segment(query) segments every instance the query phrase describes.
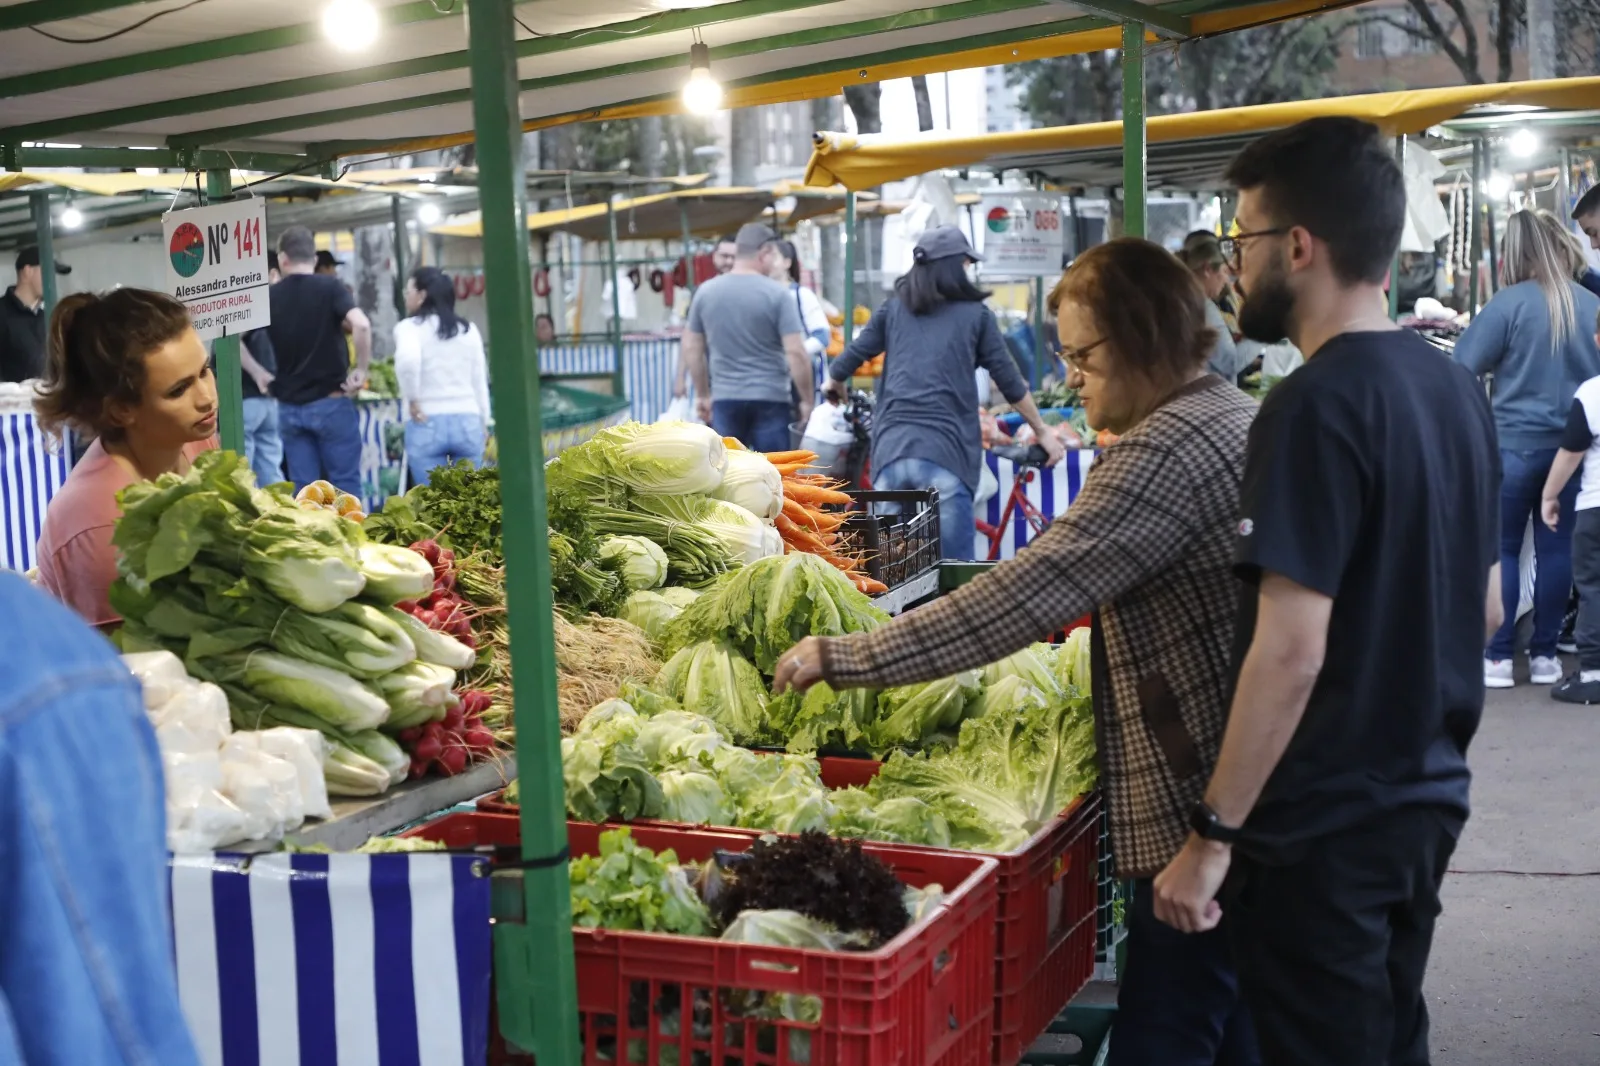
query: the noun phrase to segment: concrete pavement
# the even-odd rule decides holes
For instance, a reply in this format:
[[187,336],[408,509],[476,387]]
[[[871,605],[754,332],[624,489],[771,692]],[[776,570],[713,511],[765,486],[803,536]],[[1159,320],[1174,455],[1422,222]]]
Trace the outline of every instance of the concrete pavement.
[[1426,988],[1433,1017],[1433,1060],[1436,1066],[1592,1066],[1600,1065],[1600,708],[1575,707],[1550,700],[1546,687],[1523,686],[1489,694],[1484,721],[1469,755],[1474,774],[1473,814],[1452,863]]

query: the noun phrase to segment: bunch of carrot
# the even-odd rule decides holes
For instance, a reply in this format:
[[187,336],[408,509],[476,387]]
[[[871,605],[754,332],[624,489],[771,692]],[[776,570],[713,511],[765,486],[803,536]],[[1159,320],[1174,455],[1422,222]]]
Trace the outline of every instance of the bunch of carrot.
[[[887,586],[866,574],[863,569],[864,559],[849,554],[839,530],[846,520],[846,514],[823,509],[829,506],[852,504],[852,497],[839,489],[841,482],[818,475],[805,474],[817,461],[817,454],[808,450],[763,453],[783,477],[783,510],[774,521],[788,551],[802,551],[818,556],[837,568],[864,594],[877,595],[887,591]],[[724,438],[727,447],[744,449],[735,438]]]

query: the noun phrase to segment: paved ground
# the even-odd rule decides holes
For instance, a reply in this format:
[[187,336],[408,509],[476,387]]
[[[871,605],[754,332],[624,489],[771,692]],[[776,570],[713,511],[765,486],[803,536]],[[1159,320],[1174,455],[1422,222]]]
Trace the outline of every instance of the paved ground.
[[1548,699],[1547,689],[1523,686],[1490,695],[1483,726],[1469,756],[1475,774],[1474,811],[1452,864],[1427,987],[1434,1018],[1432,1042],[1436,1066],[1593,1066],[1600,1063],[1600,708],[1571,707]]

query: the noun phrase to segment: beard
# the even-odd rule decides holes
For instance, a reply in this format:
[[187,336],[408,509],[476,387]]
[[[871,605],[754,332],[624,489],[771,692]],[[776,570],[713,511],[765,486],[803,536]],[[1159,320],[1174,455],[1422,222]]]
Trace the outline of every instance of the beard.
[[1267,269],[1246,294],[1237,317],[1239,329],[1246,338],[1267,344],[1279,343],[1288,338],[1288,323],[1295,304],[1295,295],[1290,288],[1283,258],[1281,253],[1275,255]]

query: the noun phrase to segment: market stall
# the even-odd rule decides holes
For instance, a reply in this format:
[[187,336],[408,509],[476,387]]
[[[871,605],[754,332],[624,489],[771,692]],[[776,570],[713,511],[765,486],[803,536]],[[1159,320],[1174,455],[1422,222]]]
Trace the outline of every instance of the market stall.
[[[1054,747],[1074,776],[1060,775],[1061,790],[1045,797],[1000,835],[982,837],[992,849],[1027,849],[1028,861],[1015,856],[1027,898],[1044,901],[1038,909],[1002,912],[1005,880],[997,860],[885,845],[841,851],[830,845],[828,862],[849,863],[876,879],[871,899],[882,905],[886,923],[834,922],[837,931],[863,933],[865,953],[840,952],[838,942],[774,945],[770,939],[752,939],[758,947],[740,951],[704,936],[706,919],[688,903],[673,913],[673,931],[691,937],[662,947],[659,938],[634,932],[574,930],[574,910],[601,926],[618,918],[616,896],[585,897],[581,889],[603,874],[594,853],[628,849],[628,839],[568,825],[558,728],[557,662],[564,618],[551,610],[564,580],[568,595],[586,596],[609,584],[561,549],[561,539],[546,534],[568,505],[559,494],[546,501],[540,416],[535,405],[538,365],[535,354],[519,133],[549,122],[656,113],[674,108],[683,57],[692,36],[704,27],[720,38],[710,54],[721,76],[744,77],[728,95],[732,106],[834,93],[844,80],[889,78],[949,67],[1046,57],[1125,43],[1128,84],[1142,91],[1142,54],[1147,35],[1191,36],[1259,24],[1339,4],[1286,2],[1256,5],[1203,4],[1150,8],[1116,5],[1116,18],[1105,18],[1106,5],[961,4],[925,11],[894,2],[874,5],[868,18],[857,3],[738,4],[662,11],[642,2],[628,5],[629,21],[596,28],[586,5],[540,4],[541,34],[519,40],[515,5],[507,0],[470,0],[470,20],[456,6],[413,4],[384,7],[372,67],[352,67],[347,57],[303,44],[317,38],[317,26],[285,23],[290,16],[236,0],[215,0],[165,24],[162,49],[140,53],[132,39],[118,36],[116,45],[88,43],[66,49],[27,33],[28,27],[53,20],[81,37],[104,30],[119,8],[138,8],[139,3],[108,0],[72,6],[73,19],[60,20],[60,6],[36,1],[0,8],[0,54],[6,58],[7,129],[0,130],[0,160],[8,169],[26,165],[176,165],[209,169],[207,196],[222,201],[230,195],[231,146],[259,146],[238,164],[309,169],[342,153],[393,151],[477,139],[496,419],[501,444],[494,526],[516,531],[504,540],[505,578],[491,583],[503,600],[504,634],[494,661],[513,700],[522,805],[517,819],[459,835],[439,828],[444,843],[496,845],[505,849],[491,879],[477,878],[482,866],[445,856],[378,856],[347,864],[342,855],[328,858],[328,908],[315,897],[315,877],[287,889],[298,951],[302,929],[309,954],[287,962],[279,926],[251,919],[252,935],[232,945],[264,945],[249,973],[277,978],[256,984],[254,998],[238,994],[247,979],[240,954],[217,977],[229,986],[216,1015],[202,1029],[211,1061],[267,1061],[263,1047],[280,1054],[290,1039],[260,1015],[261,1002],[284,993],[287,973],[307,974],[313,987],[333,988],[332,1007],[295,1013],[303,1034],[309,1017],[324,1038],[332,1025],[342,1057],[346,1024],[354,1047],[377,1048],[376,1061],[423,1061],[424,1029],[413,984],[409,1016],[404,996],[368,999],[365,978],[405,975],[404,933],[415,927],[416,911],[408,908],[412,925],[391,918],[378,934],[377,909],[393,901],[371,891],[391,867],[405,866],[412,887],[420,871],[453,885],[469,877],[490,882],[498,1032],[517,1046],[537,1049],[540,1062],[615,1061],[639,1053],[649,1062],[693,1060],[702,1050],[713,1063],[767,1057],[774,1061],[982,1063],[1010,1040],[1021,1047],[1037,1014],[1050,1015],[1083,975],[1082,928],[1093,934],[1093,882],[1080,880],[1080,871],[1093,871],[1093,810],[1077,797],[1083,792],[1085,704],[1082,693],[1031,707],[1041,730],[1055,738],[1067,736],[1061,724],[1070,715],[1076,748]],[[736,516],[708,526],[703,516],[690,534],[678,509],[716,510],[708,502],[667,504],[663,515],[631,500],[624,529],[654,528],[680,572],[721,563],[730,573],[713,577],[726,597],[736,594],[741,575],[774,577],[779,570],[811,574],[811,603],[848,607],[850,618],[877,619],[861,588],[873,587],[852,568],[806,551],[784,554],[765,531],[757,534]],[[708,862],[715,851],[759,850],[747,837],[723,847],[677,828],[653,838],[641,827],[633,844],[650,851],[635,858],[659,870],[664,891],[677,892],[680,876],[665,849],[681,848],[685,862]],[[699,991],[718,986],[728,965],[744,966],[745,975],[727,983],[757,992],[758,1002],[737,1011],[738,1051],[726,1044],[723,1012],[711,1032],[683,1022]],[[218,343],[219,381],[224,383],[222,432],[225,444],[239,443],[237,339]],[[248,506],[263,510],[257,520],[292,511],[334,540],[359,541],[343,526],[350,518],[251,495]],[[1025,671],[1045,686],[1060,685],[1044,659],[999,670],[991,686],[958,685],[963,700],[1018,687]],[[904,715],[885,714],[883,729],[924,731],[941,721],[954,702],[922,701]],[[477,889],[455,895],[457,917],[465,907],[473,929],[454,946],[456,966],[481,948],[483,925],[471,916],[483,897]],[[787,838],[749,861],[765,864],[769,884],[801,884],[783,875],[794,848],[822,846]],[[374,924],[363,926],[365,912],[332,908],[336,868],[341,888],[355,881],[371,897]],[[242,888],[235,871],[222,871],[208,881],[232,905],[257,899],[257,878]],[[841,1000],[836,973],[858,988],[893,971],[892,995]],[[69,136],[82,145],[158,140],[162,146],[145,152],[45,147]],[[1027,1012],[1011,1022],[996,1018],[997,994],[1008,991],[1034,995]],[[204,587],[218,575],[189,565],[148,577]],[[816,528],[787,530],[789,547],[810,537],[825,551],[843,546],[817,537],[825,511],[806,508]],[[448,1025],[430,1029],[427,1062],[458,1061],[454,1052],[432,1053],[453,1043]],[[1070,965],[1051,970],[1059,982],[1034,981],[1035,965],[1060,949]],[[268,887],[276,860],[261,865],[262,902],[282,906],[285,895]],[[768,806],[792,828],[800,809],[796,796]],[[579,1000],[573,960],[580,951],[593,987]],[[1127,151],[1142,160],[1142,122],[1128,124]],[[424,630],[454,626],[454,613],[429,609]],[[659,1017],[660,1025],[634,1021],[633,989],[640,982],[646,1017]],[[742,747],[731,758],[752,768],[777,765]],[[1031,844],[1039,834],[1089,850],[1065,852]],[[854,901],[854,897],[812,892],[811,901],[834,908]],[[40,236],[42,266],[48,277],[53,253],[48,225]],[[675,987],[678,1007],[665,1009],[654,999],[657,989]],[[693,971],[663,972],[659,954],[663,950]],[[723,613],[724,625],[740,627],[752,621],[747,610]],[[427,988],[438,993],[450,964],[440,960]],[[835,491],[831,487],[800,482],[796,498]],[[730,568],[733,536],[753,556]],[[814,797],[824,786],[807,776],[790,784]],[[1073,668],[1077,655],[1050,652],[1055,669]],[[220,632],[191,618],[192,640]],[[426,95],[407,96],[405,78],[427,83]],[[373,541],[374,519],[406,521],[386,511],[362,524]],[[227,63],[205,69],[205,92],[193,93],[201,64]],[[250,641],[286,639],[277,625]],[[428,964],[412,944],[410,974]],[[859,816],[883,817],[877,804],[855,808]],[[728,1009],[720,991],[707,997],[718,1013]],[[681,699],[704,687],[685,676]],[[203,993],[189,1001],[210,1012],[211,997]],[[357,702],[366,702],[343,682],[333,686]],[[307,1038],[298,1046],[317,1050],[330,1045]],[[435,581],[446,581],[436,560],[428,570]],[[370,715],[384,725],[388,713],[372,705]],[[415,566],[390,558],[391,568],[404,572]],[[760,671],[770,644],[748,669]],[[343,509],[360,502],[333,500],[327,506]],[[260,678],[246,676],[243,688],[261,687]],[[779,897],[762,897],[756,909],[772,906]],[[465,30],[467,49],[447,52],[460,40]],[[435,589],[427,599],[454,603]],[[845,1024],[849,1018],[868,1018],[864,1027]],[[468,998],[458,982],[464,1020]],[[450,498],[451,512],[459,517],[459,499]],[[620,919],[640,923],[642,916],[631,912]],[[703,497],[709,483],[685,495]],[[658,459],[675,449],[646,451]],[[1046,825],[1030,836],[1028,822]],[[882,790],[895,778],[879,774]],[[732,923],[717,920],[726,938]],[[915,798],[869,793],[876,799]],[[529,59],[526,82],[518,64]],[[160,631],[147,612],[142,623]],[[811,996],[832,997],[813,1007]],[[214,901],[210,926],[219,925]],[[302,926],[301,916],[322,916]],[[413,630],[414,640],[433,640]],[[653,968],[639,961],[653,955]]]

